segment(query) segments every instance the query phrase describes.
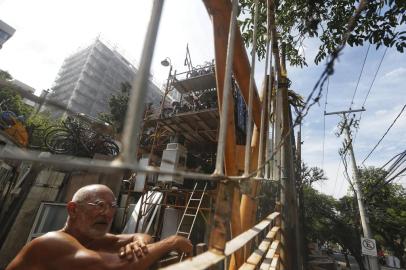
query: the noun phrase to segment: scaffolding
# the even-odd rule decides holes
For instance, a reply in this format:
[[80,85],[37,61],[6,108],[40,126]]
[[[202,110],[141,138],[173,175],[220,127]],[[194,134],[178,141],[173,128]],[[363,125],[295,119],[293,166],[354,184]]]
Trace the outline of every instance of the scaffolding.
[[[299,269],[300,255],[296,245],[297,207],[295,192],[293,166],[294,162],[292,133],[295,125],[289,112],[287,89],[286,69],[283,56],[279,52],[274,20],[274,6],[272,0],[267,0],[268,30],[266,68],[264,78],[262,98],[259,97],[254,79],[256,46],[253,46],[251,64],[247,56],[237,24],[238,1],[203,0],[212,19],[214,32],[216,52],[214,67],[203,67],[204,73],[197,70],[191,70],[184,74],[168,77],[169,82],[159,114],[151,117],[145,117],[144,105],[146,100],[151,63],[164,1],[154,0],[152,10],[144,44],[138,73],[133,83],[124,127],[122,151],[120,157],[114,160],[89,159],[66,156],[48,156],[41,153],[10,146],[0,148],[0,158],[6,160],[16,160],[48,164],[57,168],[106,172],[124,171],[129,170],[138,174],[144,173],[152,177],[159,175],[170,175],[194,181],[204,181],[216,184],[216,189],[209,241],[209,250],[189,260],[170,266],[165,269],[206,269],[224,260],[225,268],[260,269]],[[209,172],[161,169],[150,164],[142,165],[138,162],[138,156],[143,146],[139,139],[143,132],[140,127],[145,118],[145,127],[155,126],[155,140],[149,150],[153,153],[160,148],[158,134],[184,134],[186,141],[192,144],[207,142],[213,146],[213,171]],[[257,200],[260,196],[260,188],[262,183],[276,183],[280,191],[280,197],[275,209],[256,225]],[[233,91],[238,84],[238,91],[243,98],[247,108],[245,147],[239,147],[236,143]],[[172,87],[181,93],[180,105],[176,104],[169,113],[165,108],[165,96]],[[196,102],[195,95],[208,97],[208,102]],[[257,18],[254,22],[254,42],[257,34]],[[255,19],[258,15],[258,0],[255,0]],[[270,142],[267,137],[271,129],[274,139]],[[206,132],[199,132],[194,126],[199,126]],[[217,107],[211,103],[215,94]],[[54,102],[52,104],[66,109],[67,107]],[[272,123],[270,120],[271,110],[274,114]],[[244,159],[244,164],[239,164],[238,159]],[[171,206],[181,207],[175,203]],[[158,131],[166,129],[166,133]]]

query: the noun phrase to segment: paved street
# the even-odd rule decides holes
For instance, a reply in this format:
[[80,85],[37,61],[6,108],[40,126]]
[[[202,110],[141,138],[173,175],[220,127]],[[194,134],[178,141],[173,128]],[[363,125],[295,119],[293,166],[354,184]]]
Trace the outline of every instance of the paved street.
[[[345,266],[346,266],[345,257],[343,254],[339,253],[334,253],[332,256],[336,261],[339,266],[338,270],[339,269],[346,269]],[[349,255],[348,258],[349,258],[350,266],[352,270],[356,270],[360,269],[358,265],[358,264],[353,256]]]

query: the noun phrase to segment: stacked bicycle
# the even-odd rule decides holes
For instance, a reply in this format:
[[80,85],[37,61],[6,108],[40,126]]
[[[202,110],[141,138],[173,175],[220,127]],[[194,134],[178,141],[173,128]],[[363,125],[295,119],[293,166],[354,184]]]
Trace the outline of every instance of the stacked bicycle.
[[74,117],[70,116],[63,122],[61,127],[55,127],[46,132],[45,139],[45,145],[52,153],[59,154],[66,154],[75,156],[92,158],[96,154],[100,154],[114,157],[119,154],[119,148],[112,138],[109,136],[97,131],[91,124],[80,119],[80,117]]

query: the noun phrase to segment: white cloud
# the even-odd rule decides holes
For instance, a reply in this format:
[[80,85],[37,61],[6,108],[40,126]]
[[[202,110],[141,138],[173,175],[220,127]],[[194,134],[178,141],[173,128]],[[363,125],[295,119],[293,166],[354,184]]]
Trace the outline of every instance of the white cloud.
[[396,79],[396,80],[403,77],[403,78],[406,77],[406,68],[402,67],[400,67],[386,73],[383,75],[383,79],[391,80]]

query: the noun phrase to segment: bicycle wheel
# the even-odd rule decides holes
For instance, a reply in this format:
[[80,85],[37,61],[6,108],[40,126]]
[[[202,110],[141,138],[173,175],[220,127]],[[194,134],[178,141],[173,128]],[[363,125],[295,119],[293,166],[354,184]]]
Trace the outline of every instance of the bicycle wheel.
[[48,132],[45,136],[45,144],[48,149],[53,153],[60,154],[75,154],[76,150],[76,146],[72,137],[72,135],[68,130],[64,129],[53,129]]
[[114,157],[118,155],[120,151],[118,146],[114,141],[110,140],[105,140],[99,144],[96,148],[94,152],[97,153],[105,155]]

